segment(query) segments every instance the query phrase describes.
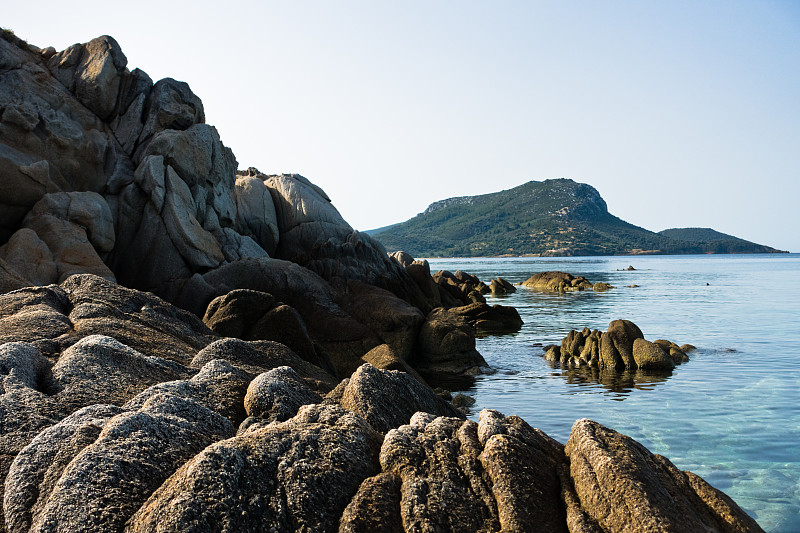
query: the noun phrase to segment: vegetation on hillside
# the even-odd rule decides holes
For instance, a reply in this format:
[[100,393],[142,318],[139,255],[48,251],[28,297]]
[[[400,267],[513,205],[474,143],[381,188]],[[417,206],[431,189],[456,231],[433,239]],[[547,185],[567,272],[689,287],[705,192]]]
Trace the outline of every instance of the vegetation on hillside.
[[479,196],[453,198],[436,202],[423,212],[406,222],[371,232],[390,251],[403,250],[417,257],[438,257],[523,255],[561,256],[584,255],[721,253],[763,253],[778,251],[708,229],[710,238],[691,238],[701,233],[688,233],[686,237],[673,238],[675,230],[657,233],[630,224],[610,214],[604,201],[594,187],[567,179],[553,179],[539,182],[532,181],[512,189]]

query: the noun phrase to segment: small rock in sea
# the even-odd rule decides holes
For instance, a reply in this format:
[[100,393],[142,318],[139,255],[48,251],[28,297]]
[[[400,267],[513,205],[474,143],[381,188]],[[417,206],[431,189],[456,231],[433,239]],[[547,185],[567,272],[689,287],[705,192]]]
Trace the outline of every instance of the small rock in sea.
[[630,284],[632,285],[628,285],[625,287],[632,288],[637,288],[640,286],[636,284]]
[[543,345],[543,343],[539,342],[535,342],[531,344],[533,345],[531,346],[536,347],[542,347]]
[[451,401],[452,405],[457,408],[464,407],[470,407],[476,403],[476,400],[472,397],[468,395],[459,392],[454,395]]
[[451,401],[453,398],[452,392],[448,390],[440,387],[436,387],[435,389],[434,387],[434,392],[441,398],[447,401]]

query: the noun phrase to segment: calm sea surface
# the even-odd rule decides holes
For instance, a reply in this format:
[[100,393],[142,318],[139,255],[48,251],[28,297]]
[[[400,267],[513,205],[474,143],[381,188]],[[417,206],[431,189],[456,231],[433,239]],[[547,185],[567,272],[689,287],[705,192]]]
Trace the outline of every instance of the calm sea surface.
[[[476,397],[475,416],[484,407],[519,416],[564,443],[575,419],[590,418],[638,440],[652,451],[666,456],[680,469],[693,471],[733,498],[769,532],[800,532],[800,254],[736,255],[476,259],[430,259],[431,270],[465,270],[487,283],[497,275],[517,284],[539,271],[560,270],[617,286],[606,293],[585,292],[550,295],[522,288],[505,298],[487,297],[487,302],[515,306],[526,323],[518,334],[478,339],[478,349],[497,373],[481,377],[467,393]],[[699,347],[668,376],[644,376],[633,374],[597,377],[590,372],[554,369],[543,359],[541,345],[558,344],[570,329],[607,329],[609,322],[620,317],[637,323],[648,340],[662,338]],[[632,264],[636,271],[620,271]]]

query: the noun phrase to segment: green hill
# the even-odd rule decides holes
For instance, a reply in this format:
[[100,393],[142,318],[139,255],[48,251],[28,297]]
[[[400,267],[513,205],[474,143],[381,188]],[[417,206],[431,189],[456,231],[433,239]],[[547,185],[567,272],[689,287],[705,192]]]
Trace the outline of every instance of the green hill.
[[390,251],[403,250],[417,257],[426,257],[526,255],[557,256],[588,255],[722,253],[768,253],[779,251],[710,230],[703,230],[710,238],[697,238],[704,234],[697,229],[674,229],[656,233],[628,223],[609,213],[605,202],[594,187],[567,179],[552,179],[539,182],[531,181],[515,188],[485,195],[451,198],[433,203],[424,212],[405,222],[369,232]]

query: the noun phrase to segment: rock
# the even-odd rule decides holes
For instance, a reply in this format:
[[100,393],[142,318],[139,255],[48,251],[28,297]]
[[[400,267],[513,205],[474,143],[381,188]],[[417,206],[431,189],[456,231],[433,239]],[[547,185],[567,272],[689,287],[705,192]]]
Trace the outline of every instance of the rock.
[[659,345],[641,338],[636,338],[633,344],[633,357],[637,367],[642,370],[671,370],[674,366],[674,362],[668,353]]
[[71,275],[77,273],[92,273],[114,281],[114,275],[101,259],[113,249],[115,240],[112,216],[108,206],[102,196],[93,192],[63,192],[44,195],[33,207],[23,221],[23,225],[0,250],[0,255],[16,272],[19,276],[28,280],[30,284],[43,285],[62,282]]
[[516,287],[501,277],[497,277],[496,279],[491,280],[490,285],[491,292],[494,294],[505,294],[512,293],[516,292]]
[[501,334],[517,332],[521,329],[523,322],[519,314],[515,308],[508,306],[504,306],[497,304],[490,306],[484,302],[476,302],[469,305],[453,308],[448,311],[462,317],[474,328],[476,333],[480,336],[484,336],[492,334]]
[[[515,417],[504,417],[497,412],[482,411],[479,423],[418,413],[410,423],[388,433],[381,448],[380,460],[382,472],[364,482],[341,520],[340,531],[369,532],[379,517],[388,520],[387,527],[409,531],[533,531],[566,531],[566,525],[560,511],[558,467],[565,462],[561,446]],[[519,487],[529,487],[524,492]]]
[[640,531],[761,531],[760,527],[728,498],[704,483],[696,490],[693,481],[696,477],[692,474],[680,471],[665,458],[651,453],[636,441],[587,419],[576,421],[565,449],[575,490],[582,509],[605,531],[629,531],[632,524]]
[[98,335],[92,335],[83,338],[63,352],[52,370],[57,389],[55,397],[67,413],[95,403],[122,404],[149,386],[188,375],[188,369],[173,362],[142,354],[124,345],[114,338]]
[[389,533],[405,533],[400,511],[401,497],[401,481],[399,477],[393,474],[381,473],[363,481],[356,494],[351,500],[343,514],[339,524],[339,533],[369,533],[377,531]]
[[249,384],[244,401],[244,406],[248,416],[257,418],[268,422],[277,421],[282,422],[295,416],[300,407],[311,404],[317,404],[322,402],[322,398],[305,384],[302,379],[291,367],[283,366],[273,369],[260,375]]
[[167,395],[187,399],[197,403],[223,416],[234,426],[242,422],[246,415],[243,404],[247,388],[251,380],[252,376],[246,372],[233,366],[226,361],[218,359],[213,359],[201,367],[191,379],[185,380],[165,381],[150,387],[137,395],[126,403],[123,407],[129,410],[140,409],[154,397],[162,395]]
[[409,265],[413,264],[415,260],[411,255],[406,252],[402,251],[397,251],[388,255],[395,260],[403,267],[407,269]]
[[238,288],[248,289],[267,293],[297,310],[306,325],[310,338],[327,354],[337,371],[349,376],[349,371],[365,352],[381,343],[380,338],[371,330],[344,311],[336,302],[337,295],[332,286],[315,273],[294,263],[271,258],[261,258],[237,261],[207,273],[195,283],[194,278],[180,289],[174,298],[180,304],[202,314],[212,299]]
[[475,338],[472,328],[467,321],[456,313],[439,308],[432,311],[428,316],[420,331],[417,348],[411,363],[428,382],[434,384],[451,382],[470,383],[469,370],[487,366],[485,361],[475,348]]
[[406,373],[388,370],[379,370],[368,364],[364,364],[353,374],[345,385],[338,402],[343,407],[357,414],[367,421],[377,431],[383,433],[407,423],[416,412],[423,412],[441,416],[462,417],[464,416],[450,404],[441,399],[435,392]]
[[615,287],[607,283],[603,282],[595,282],[592,287],[592,289],[596,292],[600,292],[615,288]]
[[457,408],[468,408],[474,405],[476,401],[473,397],[463,394],[459,392],[454,395],[451,401],[452,405]]
[[236,214],[236,228],[239,233],[250,236],[271,256],[275,255],[280,235],[278,225],[277,216],[271,195],[263,180],[255,176],[247,176],[237,175],[235,183],[235,197],[237,209]]
[[420,310],[386,290],[381,288],[350,280],[347,284],[347,290],[339,300],[341,307],[357,320],[371,329],[383,343],[389,345],[397,356],[404,360],[409,359],[414,349],[416,341],[425,318]]
[[30,342],[54,339],[70,334],[73,329],[73,324],[66,315],[72,304],[64,290],[60,286],[51,285],[46,287],[30,287],[21,289],[5,294],[0,295],[0,343],[16,341],[26,341]]
[[203,321],[215,333],[224,337],[234,337],[246,340],[268,340],[282,343],[308,362],[328,371],[333,371],[333,365],[326,355],[317,351],[300,314],[293,308],[278,301],[268,293],[243,289],[237,289],[214,299],[206,310]]
[[[560,346],[548,346],[544,348],[543,358],[554,364],[559,364],[562,368],[586,366],[597,369],[616,370],[669,371],[677,364],[687,361],[688,357],[673,342],[659,339],[651,343],[644,339],[640,329],[628,320],[615,320],[610,323],[608,331],[602,332],[585,328],[581,330],[572,330],[564,337]],[[618,378],[612,377],[611,382]]]
[[557,271],[549,271],[536,273],[520,285],[530,288],[540,290],[565,292],[563,291],[579,291],[592,289],[593,284],[581,276],[576,277],[568,273]]
[[[121,58],[111,49],[93,56],[86,55],[87,63],[80,63],[84,49],[81,44],[61,54],[68,54],[72,76],[66,88],[43,66],[38,56],[21,50],[4,39],[0,39],[0,55],[11,62],[0,76],[0,182],[0,242],[4,242],[20,228],[23,219],[34,204],[46,194],[62,191],[103,191],[109,181],[125,171],[130,165],[108,127],[67,89],[78,81],[75,76],[76,68],[86,75],[79,81],[83,95],[94,100],[102,107],[109,105],[115,91],[113,83],[105,86],[108,65],[117,70]],[[86,46],[111,44],[111,40],[100,38]],[[100,61],[104,66],[95,72],[94,61],[101,56],[106,58]],[[49,62],[66,57],[56,54]],[[92,86],[100,91],[92,95]]]
[[420,374],[403,359],[397,355],[391,347],[387,344],[383,344],[375,347],[365,354],[361,359],[365,362],[380,370],[395,370],[407,373],[422,383],[426,383]]
[[[58,402],[49,396],[51,362],[44,358],[33,344],[22,342],[8,342],[0,345],[0,501],[2,501],[4,480],[14,458],[39,432],[56,423],[66,414]],[[5,530],[3,526],[3,514],[0,512],[0,529]]]
[[[128,519],[150,495],[179,466],[213,442],[233,435],[233,427],[225,418],[190,400],[168,395],[159,395],[149,399],[139,410],[115,413],[111,406],[92,406],[39,435],[15,459],[7,479],[7,485],[14,496],[4,507],[12,531],[26,530],[29,523],[32,530],[77,531],[121,530]],[[29,498],[17,498],[29,494]]]
[[195,368],[200,368],[209,362],[218,359],[223,360],[253,377],[278,367],[288,366],[298,373],[312,389],[324,393],[328,392],[339,383],[337,379],[325,371],[302,359],[289,348],[279,343],[270,341],[259,341],[249,342],[232,338],[227,338],[213,342],[197,353],[190,365]]
[[334,531],[345,508],[363,480],[378,472],[377,457],[381,438],[359,417],[337,406],[303,406],[295,417],[285,422],[269,425],[211,445],[188,462],[160,487],[128,522],[127,531],[191,530],[199,524],[213,524],[225,531],[272,530],[277,531]]
[[111,337],[140,353],[188,365],[197,352],[214,340],[213,334],[197,317],[170,304],[153,295],[120,286],[108,280],[95,276],[86,274],[72,276],[61,284],[71,307],[68,318],[77,336],[100,335]]
[[490,288],[480,281],[477,277],[462,271],[458,271],[454,274],[448,271],[442,270],[433,275],[433,279],[440,288],[443,304],[447,299],[454,304],[447,307],[451,307],[454,305],[467,305],[476,301],[482,301],[484,304],[486,300],[478,296],[490,292]]
[[613,367],[617,367],[621,364],[628,368],[635,368],[636,366],[633,356],[633,343],[636,338],[644,338],[642,333],[638,326],[627,320],[614,320],[609,324],[608,329],[601,338],[601,359],[606,366]]

